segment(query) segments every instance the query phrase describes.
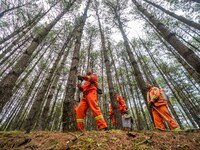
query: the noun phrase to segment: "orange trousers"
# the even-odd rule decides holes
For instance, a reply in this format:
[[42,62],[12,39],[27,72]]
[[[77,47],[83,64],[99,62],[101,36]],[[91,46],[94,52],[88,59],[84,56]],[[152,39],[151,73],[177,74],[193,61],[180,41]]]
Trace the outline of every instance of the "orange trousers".
[[[172,117],[169,112],[166,105],[163,105],[155,107],[158,111],[157,111],[153,108],[152,107],[152,112],[154,120],[155,125],[157,129],[167,130],[166,129],[166,128],[163,122],[163,121],[167,121],[166,122],[170,128],[172,130],[180,126],[176,123],[176,122]],[[161,116],[159,113],[159,112],[163,114]],[[166,117],[163,117],[164,116]]]
[[77,106],[76,117],[77,124],[79,129],[84,130],[84,119],[86,115],[88,108],[90,108],[92,112],[95,119],[95,121],[98,127],[98,129],[106,128],[107,126],[107,125],[104,119],[101,111],[98,105],[97,101],[98,97],[97,99],[97,94],[96,90],[92,90],[87,93],[89,94],[83,95],[83,97],[80,102],[78,108]]

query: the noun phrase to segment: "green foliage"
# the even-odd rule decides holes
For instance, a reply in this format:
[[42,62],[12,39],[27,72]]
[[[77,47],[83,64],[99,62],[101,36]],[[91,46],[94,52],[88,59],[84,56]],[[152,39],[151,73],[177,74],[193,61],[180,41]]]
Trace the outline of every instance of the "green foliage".
[[83,139],[85,141],[90,143],[94,143],[95,141],[90,137]]
[[[57,33],[57,31],[53,30],[51,30],[46,37],[48,39],[51,41],[56,35]],[[53,42],[53,41],[52,40],[52,42]]]

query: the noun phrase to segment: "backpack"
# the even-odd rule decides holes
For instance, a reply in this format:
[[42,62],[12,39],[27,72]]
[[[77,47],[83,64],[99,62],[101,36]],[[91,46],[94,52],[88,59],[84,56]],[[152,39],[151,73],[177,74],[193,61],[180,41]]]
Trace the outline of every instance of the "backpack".
[[98,88],[98,85],[97,87],[95,83],[90,83],[93,84],[94,84],[97,89],[97,94],[101,94],[99,95],[103,94],[102,89]]

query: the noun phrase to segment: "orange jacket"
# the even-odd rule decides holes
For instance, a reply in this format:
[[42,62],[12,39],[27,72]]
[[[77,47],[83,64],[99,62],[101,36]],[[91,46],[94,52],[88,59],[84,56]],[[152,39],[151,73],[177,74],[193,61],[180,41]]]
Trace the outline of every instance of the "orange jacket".
[[78,88],[84,93],[82,94],[86,94],[90,91],[93,90],[97,90],[98,84],[98,79],[97,74],[91,74],[93,75],[82,76],[85,81],[83,85]]
[[168,102],[166,99],[165,100],[162,94],[161,93],[162,91],[163,90],[157,87],[152,87],[147,93],[147,99],[148,103],[153,102],[155,106],[157,106],[166,105]]
[[[127,108],[126,104],[122,97],[122,96],[117,95],[116,98],[117,98],[118,106],[120,110],[121,114],[123,114],[123,113]],[[109,115],[111,115],[109,116],[114,115],[114,110],[113,112],[112,104],[110,104],[110,110]]]
[[126,103],[125,102],[122,97],[122,96],[117,95],[116,97],[118,102],[118,106],[119,106],[121,112],[127,109]]

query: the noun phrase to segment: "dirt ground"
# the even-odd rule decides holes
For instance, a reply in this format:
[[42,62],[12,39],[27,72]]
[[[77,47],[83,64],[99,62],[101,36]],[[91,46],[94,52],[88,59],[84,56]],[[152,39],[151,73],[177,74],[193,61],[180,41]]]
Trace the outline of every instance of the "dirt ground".
[[25,133],[20,131],[4,132],[0,131],[0,149],[3,150],[200,150],[200,130],[194,130],[177,132],[155,131],[133,131],[128,134],[128,131],[116,130],[110,130],[108,131],[87,131],[83,133],[79,132],[70,132],[64,133],[58,132],[34,131],[29,134],[23,134]]

